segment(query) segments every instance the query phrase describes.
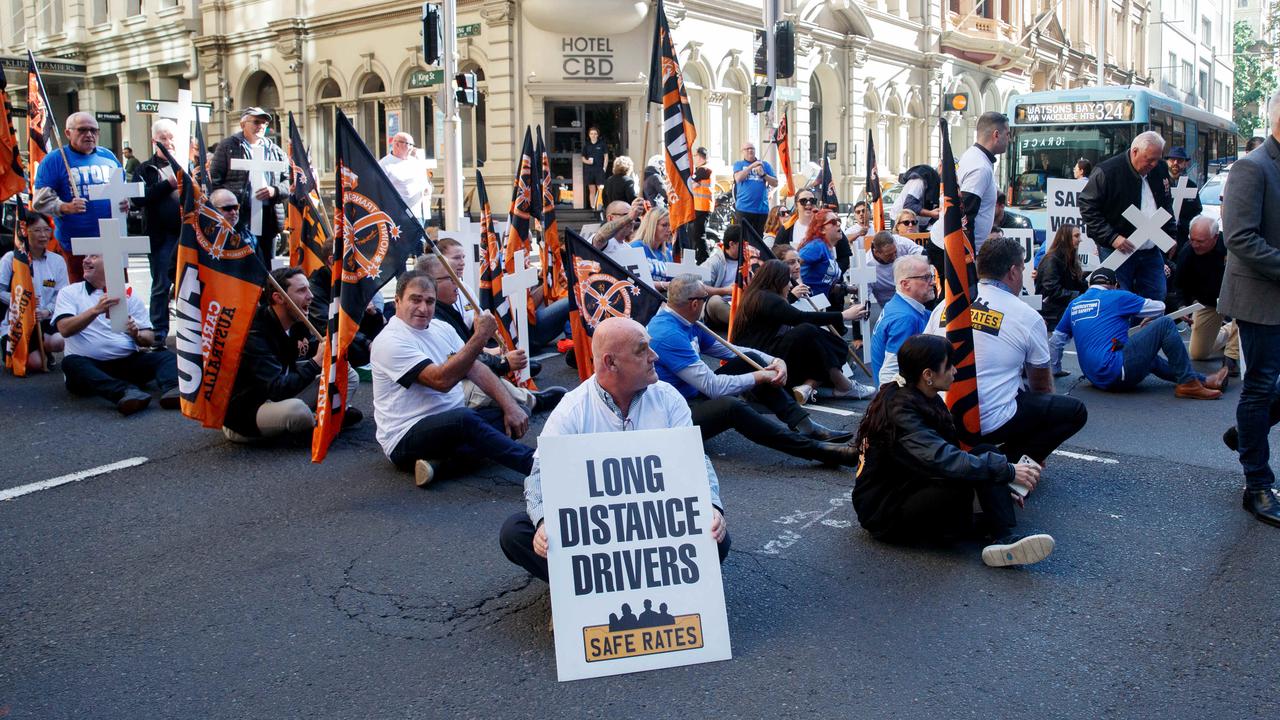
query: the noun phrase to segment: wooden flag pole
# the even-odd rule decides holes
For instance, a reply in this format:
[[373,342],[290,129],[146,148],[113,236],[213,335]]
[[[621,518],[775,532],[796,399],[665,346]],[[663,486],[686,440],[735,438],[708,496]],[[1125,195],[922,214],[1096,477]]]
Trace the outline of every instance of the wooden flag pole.
[[[696,325],[701,329],[711,335],[714,339],[727,348],[736,356],[747,363],[756,370],[766,370],[760,364],[739,350],[733,345],[713,331],[700,321],[696,321]],[[667,304],[668,310],[671,305]]]
[[[304,324],[311,333],[322,340],[325,338],[325,334],[320,333],[311,323],[307,316],[293,300],[276,280],[268,267],[267,278],[274,291],[279,293],[285,300],[288,305]],[[261,257],[258,256],[259,262],[262,262]],[[256,251],[253,255],[257,256]]]
[[[472,295],[469,290],[452,268],[445,257],[441,254],[436,245],[435,239],[431,237],[429,231],[424,227],[424,235],[428,240],[428,246],[433,254],[441,263],[455,285],[462,293],[467,302],[479,312],[481,312],[481,306]],[[516,349],[508,346],[502,333],[495,333],[496,338],[505,351],[510,351]],[[501,319],[497,317],[496,312],[490,311],[496,321],[501,325]]]

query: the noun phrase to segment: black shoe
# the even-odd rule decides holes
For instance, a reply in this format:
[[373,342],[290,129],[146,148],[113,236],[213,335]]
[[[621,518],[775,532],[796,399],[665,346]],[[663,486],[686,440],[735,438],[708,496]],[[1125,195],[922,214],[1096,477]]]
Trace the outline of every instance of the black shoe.
[[536,378],[542,370],[542,363],[537,360],[530,359],[529,362],[528,368],[531,378]]
[[124,395],[117,403],[117,409],[123,415],[127,416],[142,410],[148,406],[151,400],[150,395],[135,388],[127,391]]
[[532,410],[535,413],[548,411],[556,407],[568,391],[566,388],[559,386],[552,386],[540,391],[531,393],[535,401]]
[[355,407],[347,407],[344,412],[342,423],[342,429],[346,429],[357,425],[363,420],[364,416],[362,411]]
[[160,407],[171,410],[180,408],[180,393],[177,386],[163,393],[159,401]]
[[853,467],[859,463],[860,455],[856,448],[847,443],[825,443],[818,443],[823,456],[819,460],[827,465],[836,465]]
[[1060,369],[1053,372],[1053,378],[1061,378],[1066,377],[1071,375],[1070,371]]
[[1232,426],[1225,431],[1222,437],[1222,440],[1226,446],[1234,452],[1239,452],[1239,445],[1238,430],[1236,426]]
[[1243,494],[1243,508],[1250,512],[1259,520],[1270,525],[1280,527],[1280,499],[1275,490],[1270,488],[1263,490],[1245,490]]
[[847,431],[839,431],[826,427],[815,421],[810,416],[792,428],[797,432],[811,439],[826,443],[846,443],[853,438],[854,433]]

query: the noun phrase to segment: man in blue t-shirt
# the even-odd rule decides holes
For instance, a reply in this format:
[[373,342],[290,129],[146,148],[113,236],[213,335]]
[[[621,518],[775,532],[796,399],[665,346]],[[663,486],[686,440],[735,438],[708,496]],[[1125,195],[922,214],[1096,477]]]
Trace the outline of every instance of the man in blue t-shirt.
[[746,222],[756,229],[756,237],[763,237],[765,224],[769,213],[768,189],[778,185],[776,174],[769,164],[757,158],[754,144],[749,142],[742,145],[743,160],[735,162],[733,167],[735,184],[735,207],[738,223]]
[[1099,390],[1120,391],[1135,387],[1151,374],[1175,384],[1175,397],[1195,399],[1218,399],[1226,383],[1227,370],[1225,366],[1208,378],[1192,369],[1189,356],[1171,318],[1161,317],[1147,323],[1130,337],[1130,319],[1134,317],[1148,318],[1158,316],[1164,311],[1164,304],[1120,289],[1115,270],[1100,267],[1091,274],[1089,290],[1071,302],[1054,332],[1050,342],[1052,355],[1059,358],[1068,339],[1074,337],[1082,372]]
[[[99,126],[92,113],[76,112],[68,117],[65,124],[67,141],[64,152],[52,152],[41,161],[36,172],[33,203],[37,211],[56,217],[55,236],[67,261],[69,279],[73,283],[83,280],[83,256],[74,253],[74,238],[99,236],[98,220],[111,217],[110,200],[88,200],[89,186],[108,183],[115,169],[122,166],[110,150],[98,146]],[[76,187],[73,195],[70,175],[75,177]],[[127,200],[121,202],[122,210],[127,210]]]
[[897,351],[907,339],[925,331],[930,312],[924,304],[932,301],[936,295],[933,271],[924,255],[910,255],[897,258],[893,265],[893,273],[897,288],[895,295],[889,300],[876,323],[871,340],[871,352],[872,374],[878,386],[893,380],[898,373]]

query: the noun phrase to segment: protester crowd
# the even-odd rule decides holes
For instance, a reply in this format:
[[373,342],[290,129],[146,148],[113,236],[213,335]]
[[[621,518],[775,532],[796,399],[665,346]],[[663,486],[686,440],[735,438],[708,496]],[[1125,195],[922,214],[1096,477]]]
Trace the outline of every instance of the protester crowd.
[[[602,221],[587,240],[611,258],[639,251],[665,304],[644,324],[621,317],[600,322],[591,339],[593,374],[574,389],[533,387],[516,379],[521,370],[537,375],[527,352],[502,345],[498,321],[470,304],[476,290],[461,285],[465,247],[446,237],[394,281],[394,302],[371,301],[351,347],[348,379],[343,427],[356,426],[371,407],[376,439],[388,460],[423,486],[483,462],[497,462],[525,476],[526,511],[513,515],[500,531],[500,547],[513,562],[546,579],[546,543],[537,450],[521,441],[534,414],[548,413],[543,435],[697,426],[705,441],[731,430],[768,449],[829,466],[858,468],[852,498],[859,522],[873,537],[897,542],[937,538],[984,538],[983,561],[993,566],[1035,563],[1054,549],[1053,536],[1019,528],[1016,516],[1051,465],[1051,453],[1086,425],[1085,403],[1054,390],[1065,345],[1074,343],[1084,377],[1100,391],[1129,391],[1150,374],[1172,383],[1177,398],[1215,399],[1244,365],[1246,393],[1227,443],[1239,448],[1248,484],[1244,505],[1262,520],[1280,525],[1280,508],[1267,459],[1267,428],[1279,419],[1280,348],[1272,348],[1280,315],[1280,95],[1271,101],[1271,139],[1232,167],[1221,227],[1188,203],[1174,216],[1170,180],[1186,172],[1185,153],[1153,133],[1140,134],[1129,149],[1090,168],[1080,201],[1083,227],[1063,226],[1049,240],[1038,267],[1027,266],[1022,243],[1001,236],[995,161],[1009,144],[1008,120],[994,112],[978,118],[976,143],[961,155],[956,170],[961,209],[978,279],[970,308],[975,367],[964,368],[947,334],[940,253],[923,233],[941,221],[939,170],[925,165],[908,170],[887,228],[878,203],[858,202],[844,219],[821,187],[793,187],[747,143],[732,168],[735,220],[713,244],[705,236],[712,173],[694,173],[698,220],[673,230],[662,155],[648,161],[637,183],[630,157],[609,157],[593,131],[587,182],[600,189]],[[67,153],[45,157],[35,178],[34,210],[25,217],[25,245],[37,289],[38,347],[7,347],[35,370],[59,367],[70,393],[106,398],[124,415],[142,411],[157,394],[161,407],[178,408],[177,359],[167,340],[179,219],[174,171],[162,156],[132,165],[147,191],[132,202],[146,213],[151,249],[150,309],[141,297],[107,295],[101,255],[77,254],[76,243],[113,211],[106,201],[85,201],[84,187],[104,182],[120,161],[98,144],[94,116],[77,112],[66,119]],[[243,349],[222,432],[233,442],[309,441],[314,428],[331,279],[326,265],[310,275],[295,266],[273,270]],[[241,130],[219,143],[211,159],[211,204],[269,263],[283,224],[288,172],[256,186],[230,159],[284,154],[263,132],[270,117],[258,107],[242,113]],[[430,187],[407,134],[393,136],[381,167],[419,220],[425,219]],[[530,348],[551,346],[567,330],[569,300],[545,301],[534,291]],[[820,398],[872,399],[855,434],[825,427],[805,408]],[[1129,207],[1170,212],[1171,250],[1129,241],[1135,230],[1123,213]],[[971,431],[953,415],[943,399],[956,382],[975,382],[980,417]],[[1115,252],[1130,255],[1125,264],[1084,274],[1078,250],[1083,234],[1096,241],[1103,260]],[[730,547],[717,476],[707,460],[721,559]],[[0,300],[11,304],[12,252],[0,261]],[[173,123],[154,124],[153,138],[172,152]],[[1204,376],[1190,363],[1225,356],[1221,369]],[[1039,312],[1023,301],[1029,274],[1042,301]],[[128,311],[123,330],[112,329],[111,308]],[[1192,302],[1203,306],[1176,320],[1166,314]],[[868,267],[875,280],[858,283],[850,268]],[[1192,325],[1190,352],[1179,335],[1179,322]],[[681,260],[686,253],[701,263],[693,274]],[[46,250],[55,225],[60,255]],[[250,232],[251,211],[260,215],[261,233]],[[694,167],[705,168],[706,150],[696,150]],[[870,362],[859,382],[864,343]],[[858,327],[871,315],[868,338]]]

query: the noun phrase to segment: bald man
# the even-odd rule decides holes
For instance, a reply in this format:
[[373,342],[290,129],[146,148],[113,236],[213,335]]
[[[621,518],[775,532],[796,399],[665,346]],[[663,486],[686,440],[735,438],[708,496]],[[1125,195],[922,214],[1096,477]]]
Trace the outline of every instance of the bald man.
[[[690,410],[678,390],[658,379],[655,364],[658,355],[649,347],[649,338],[644,326],[628,318],[614,317],[605,320],[596,329],[591,343],[596,373],[567,394],[548,418],[540,437],[563,435],[687,427],[692,425]],[[499,542],[507,558],[544,582],[548,580],[546,531],[543,523],[542,480],[538,456],[535,451],[533,468],[525,482],[526,511],[511,516],[501,528]],[[717,542],[721,563],[727,555],[730,545],[720,499],[718,479],[711,462],[704,456],[713,510],[711,532]]]
[[419,154],[411,134],[404,132],[398,132],[388,142],[388,154],[381,158],[379,164],[411,211],[422,222],[430,218],[430,202],[432,194],[432,186],[426,162]]
[[[99,236],[98,219],[111,217],[110,200],[88,200],[88,187],[109,183],[112,173],[122,165],[110,150],[98,146],[99,126],[92,113],[76,112],[66,118],[65,129],[67,141],[64,152],[51,152],[40,163],[35,175],[33,204],[37,211],[56,217],[55,236],[67,261],[69,278],[72,283],[83,281],[83,256],[75,254],[74,238]],[[121,203],[123,210],[127,210],[127,200]],[[72,176],[75,180],[74,191],[71,183]]]
[[590,239],[594,247],[612,256],[615,252],[630,244],[635,229],[636,221],[644,214],[645,206],[643,199],[638,198],[629,204],[621,200],[616,200],[608,204],[605,210],[605,222]]

